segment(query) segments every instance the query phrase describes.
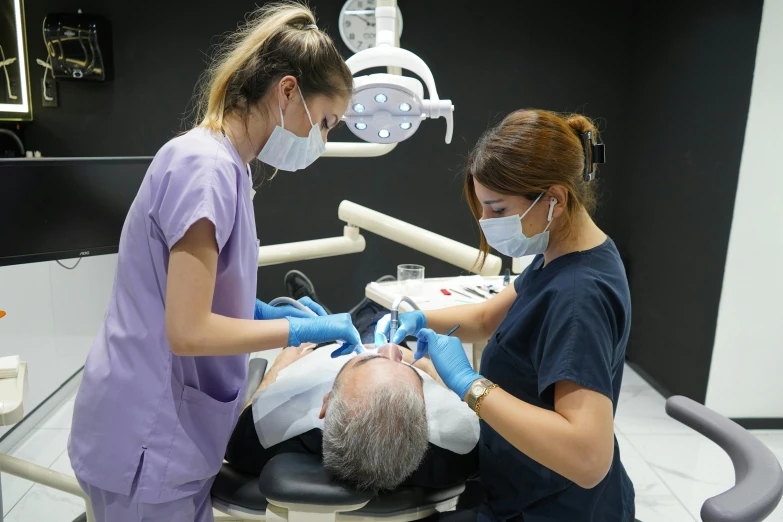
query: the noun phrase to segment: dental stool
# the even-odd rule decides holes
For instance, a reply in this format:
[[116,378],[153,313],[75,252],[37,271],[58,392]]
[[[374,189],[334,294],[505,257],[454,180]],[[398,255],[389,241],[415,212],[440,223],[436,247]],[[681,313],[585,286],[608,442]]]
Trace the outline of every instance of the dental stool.
[[[377,494],[353,490],[336,482],[323,466],[321,459],[313,455],[291,453],[278,455],[269,460],[259,476],[241,473],[224,463],[212,486],[212,502],[215,509],[240,521],[334,522],[339,521],[362,522],[366,521],[405,522],[423,519],[435,513],[455,508],[459,496],[464,490],[464,484],[442,489],[414,487],[401,487],[393,491]],[[248,402],[261,382],[267,363],[266,359],[251,359],[244,404]]]

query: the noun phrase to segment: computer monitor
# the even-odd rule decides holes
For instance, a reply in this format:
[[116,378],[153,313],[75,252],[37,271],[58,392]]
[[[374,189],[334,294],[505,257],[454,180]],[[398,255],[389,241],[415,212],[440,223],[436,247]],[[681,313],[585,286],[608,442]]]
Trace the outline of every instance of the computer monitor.
[[127,157],[123,158],[66,158],[14,159],[0,160],[0,266],[117,253],[124,221],[152,159],[151,157]]

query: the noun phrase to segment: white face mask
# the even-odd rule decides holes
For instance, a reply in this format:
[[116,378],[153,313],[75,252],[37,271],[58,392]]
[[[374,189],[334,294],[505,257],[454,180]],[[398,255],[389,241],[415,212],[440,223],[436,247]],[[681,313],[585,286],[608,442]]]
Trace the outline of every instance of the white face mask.
[[278,101],[280,113],[280,125],[276,126],[267,142],[258,155],[259,160],[275,168],[291,172],[308,167],[325,152],[325,145],[318,126],[313,122],[301,91],[297,85],[309,120],[312,126],[308,136],[303,138],[284,128],[284,119],[279,97]]
[[543,254],[547,249],[549,237],[548,229],[552,221],[554,207],[558,201],[554,198],[550,198],[550,205],[547,225],[543,232],[528,238],[523,234],[521,221],[528,212],[533,208],[543,195],[543,192],[522,215],[514,215],[500,218],[484,219],[480,220],[480,225],[489,245],[501,253],[511,257],[522,257],[528,255]]

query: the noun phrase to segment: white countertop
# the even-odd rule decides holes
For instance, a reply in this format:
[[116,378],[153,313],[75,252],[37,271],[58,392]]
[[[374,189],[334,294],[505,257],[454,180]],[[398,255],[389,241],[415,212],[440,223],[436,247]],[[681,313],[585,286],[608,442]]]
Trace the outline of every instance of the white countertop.
[[[421,285],[422,291],[415,295],[407,295],[423,310],[434,310],[464,304],[479,303],[485,300],[464,290],[462,286],[466,286],[488,297],[492,296],[485,290],[478,289],[490,285],[499,292],[503,289],[503,276],[492,277],[472,276],[459,276],[457,277],[424,279]],[[372,282],[365,287],[365,296],[382,306],[390,309],[395,299],[401,295],[405,295],[402,283],[395,281],[380,283]],[[451,295],[443,295],[441,288],[451,292]],[[517,276],[512,274],[510,278],[512,285]],[[408,304],[402,303],[403,310],[409,310]]]
[[26,381],[27,366],[26,362],[22,361],[19,366],[19,370],[16,377],[0,379],[0,426],[7,426],[12,425],[20,421],[24,416],[24,396]]

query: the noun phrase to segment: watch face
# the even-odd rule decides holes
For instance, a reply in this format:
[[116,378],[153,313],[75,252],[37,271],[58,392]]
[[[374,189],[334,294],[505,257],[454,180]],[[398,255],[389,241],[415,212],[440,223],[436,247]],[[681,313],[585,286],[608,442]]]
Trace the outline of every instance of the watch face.
[[472,388],[472,393],[475,395],[479,395],[483,392],[484,388],[483,386],[477,385]]

